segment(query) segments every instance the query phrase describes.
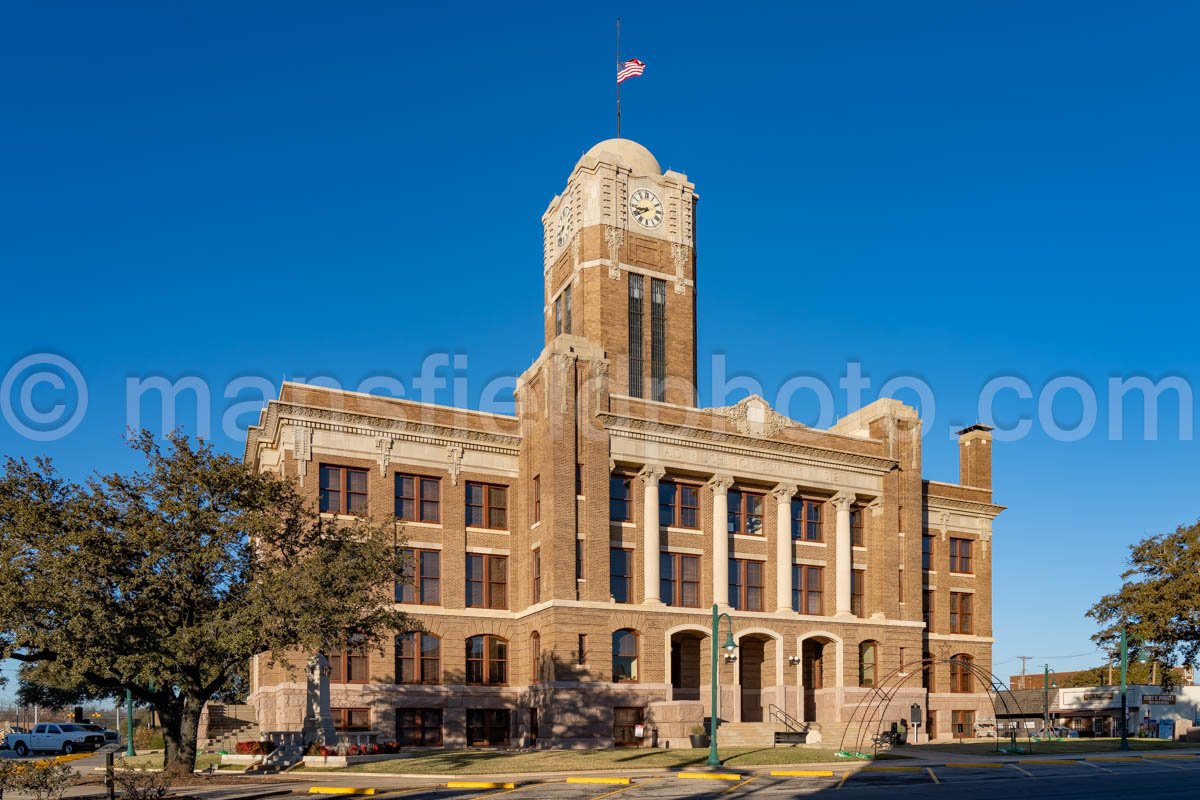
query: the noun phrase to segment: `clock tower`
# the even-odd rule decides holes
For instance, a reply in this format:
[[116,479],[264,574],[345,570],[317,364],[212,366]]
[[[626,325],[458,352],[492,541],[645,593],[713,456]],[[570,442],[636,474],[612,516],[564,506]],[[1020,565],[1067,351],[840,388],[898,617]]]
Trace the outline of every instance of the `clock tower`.
[[689,406],[696,403],[695,282],[695,208],[698,196],[686,175],[670,170],[663,172],[653,154],[633,140],[617,138],[600,142],[587,151],[574,167],[562,193],[552,199],[542,218],[544,229],[544,309],[546,341],[549,346],[560,335],[582,336],[601,348],[609,362],[610,391],[617,394]]

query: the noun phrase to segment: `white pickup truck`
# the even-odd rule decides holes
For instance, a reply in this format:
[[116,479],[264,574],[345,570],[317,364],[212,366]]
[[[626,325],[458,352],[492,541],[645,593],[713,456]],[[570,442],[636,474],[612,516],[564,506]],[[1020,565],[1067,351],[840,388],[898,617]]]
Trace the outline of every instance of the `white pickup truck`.
[[30,733],[9,733],[5,738],[5,745],[13,750],[16,755],[22,757],[32,752],[42,751],[69,754],[82,751],[93,751],[105,745],[105,734],[88,730],[80,725],[69,723],[43,723],[35,726]]

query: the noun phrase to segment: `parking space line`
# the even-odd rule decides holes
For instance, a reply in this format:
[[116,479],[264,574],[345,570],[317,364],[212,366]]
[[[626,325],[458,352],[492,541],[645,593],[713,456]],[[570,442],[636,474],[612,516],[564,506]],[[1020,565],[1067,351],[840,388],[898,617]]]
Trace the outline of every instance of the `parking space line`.
[[603,800],[603,798],[607,798],[629,790],[635,788],[640,785],[643,785],[651,780],[655,780],[657,778],[651,778],[616,789],[591,798],[589,800]]
[[524,789],[538,787],[546,785],[552,781],[542,781],[518,786],[513,786],[513,784],[508,784],[513,788],[504,789],[500,791],[481,795],[474,796],[469,800],[480,800],[487,798],[514,793]]
[[936,775],[931,767],[927,767],[926,769],[930,777],[935,784],[940,784],[941,782]]
[[1088,762],[1094,761],[1099,762],[1138,762],[1142,760],[1141,756],[1094,756],[1083,759]]
[[971,769],[999,769],[1004,767],[1004,763],[988,762],[949,762],[942,765],[948,768]]
[[722,794],[728,794],[746,785],[755,780],[759,776],[755,775],[748,778],[746,780],[729,787],[722,792]]
[[1036,759],[1021,759],[1016,763],[1031,765],[1044,765],[1067,766],[1072,766],[1080,763],[1081,759],[1071,760]]
[[1091,762],[1087,760],[1081,760],[1077,763],[1111,774],[1115,774],[1115,770],[1108,769],[1097,764]]
[[1024,769],[1017,764],[1013,763],[1010,763],[1005,766],[1009,766],[1025,775],[1026,776],[1031,778],[1035,777],[1032,773]]
[[1164,760],[1155,762],[1153,762],[1157,765],[1166,766],[1174,769],[1186,771],[1194,771],[1187,767],[1181,766],[1177,764],[1170,763],[1169,761]]

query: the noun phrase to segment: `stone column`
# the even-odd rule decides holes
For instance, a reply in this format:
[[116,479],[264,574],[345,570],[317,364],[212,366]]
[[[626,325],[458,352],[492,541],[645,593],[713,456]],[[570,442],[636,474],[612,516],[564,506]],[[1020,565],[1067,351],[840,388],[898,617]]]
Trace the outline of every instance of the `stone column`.
[[713,491],[713,553],[712,576],[713,602],[723,609],[728,609],[729,583],[729,573],[728,491],[734,482],[729,475],[718,474],[713,476],[706,485]]
[[791,500],[797,489],[796,485],[780,484],[773,489],[772,494],[776,501],[776,541],[775,556],[776,566],[777,612],[792,611],[792,571],[793,553],[791,529]]
[[836,564],[836,616],[851,616],[851,589],[852,555],[850,519],[851,507],[855,499],[855,493],[844,491],[838,493],[832,500],[836,513],[836,548],[835,552]]
[[661,543],[659,509],[659,482],[665,471],[663,467],[658,465],[645,465],[638,475],[643,480],[643,603],[662,606],[662,601],[659,595],[660,565],[660,549]]

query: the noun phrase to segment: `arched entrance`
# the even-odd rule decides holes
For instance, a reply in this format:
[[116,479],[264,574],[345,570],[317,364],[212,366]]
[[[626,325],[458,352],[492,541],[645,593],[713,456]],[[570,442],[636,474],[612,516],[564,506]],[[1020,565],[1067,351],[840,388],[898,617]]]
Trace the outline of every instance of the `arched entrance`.
[[704,646],[708,636],[694,630],[684,630],[670,634],[670,679],[672,690],[671,699],[676,701],[685,700],[697,701],[701,699],[701,681]]
[[807,722],[834,722],[840,719],[838,707],[838,689],[842,684],[840,673],[842,666],[842,644],[840,639],[828,632],[815,631],[802,635],[797,644],[801,662],[799,666],[799,684],[800,692],[799,705],[800,719]]
[[741,695],[741,722],[762,722],[764,718],[763,686],[774,686],[774,677],[765,673],[773,671],[767,660],[768,646],[772,641],[769,637],[761,634],[742,635],[738,642],[737,660],[738,678]]

